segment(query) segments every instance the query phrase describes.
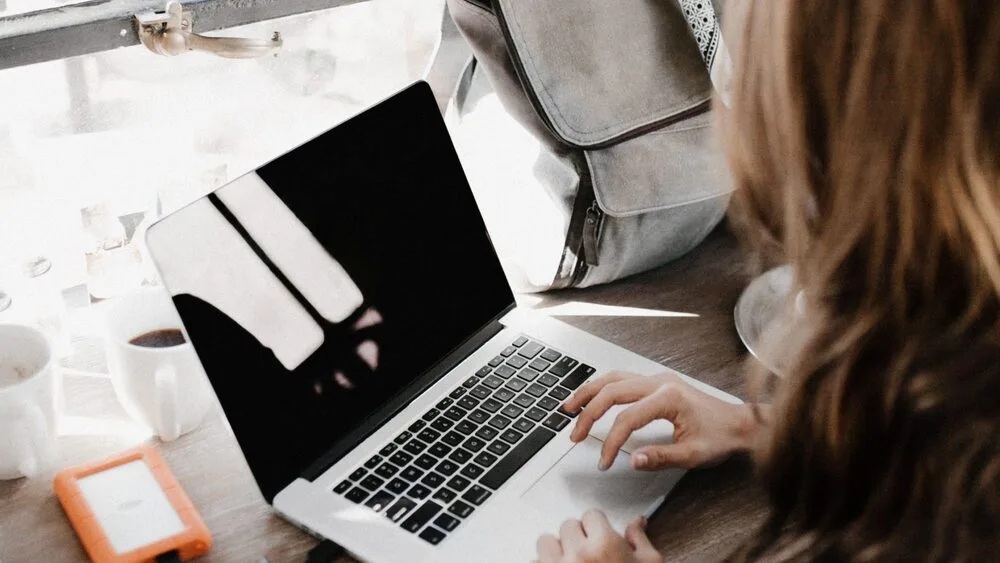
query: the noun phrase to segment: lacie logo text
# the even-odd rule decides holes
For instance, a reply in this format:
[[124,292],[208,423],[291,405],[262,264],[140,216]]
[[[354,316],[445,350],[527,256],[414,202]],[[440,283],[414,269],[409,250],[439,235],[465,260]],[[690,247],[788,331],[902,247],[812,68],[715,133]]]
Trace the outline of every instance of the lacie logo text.
[[121,503],[118,507],[118,511],[127,511],[136,508],[144,502],[140,499],[134,499]]

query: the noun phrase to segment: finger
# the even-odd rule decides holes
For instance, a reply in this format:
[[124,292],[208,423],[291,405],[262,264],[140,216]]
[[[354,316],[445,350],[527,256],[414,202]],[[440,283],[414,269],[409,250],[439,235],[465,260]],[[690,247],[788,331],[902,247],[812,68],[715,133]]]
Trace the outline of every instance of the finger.
[[590,401],[578,417],[570,439],[577,442],[585,438],[595,422],[611,408],[616,405],[632,403],[641,399],[655,390],[658,384],[656,381],[643,377],[637,377],[611,383],[603,387]]
[[563,558],[563,551],[559,539],[551,535],[546,534],[540,537],[536,544],[536,548],[538,555],[538,561],[541,563],[556,563]]
[[564,404],[565,407],[568,412],[577,412],[591,400],[604,386],[634,376],[626,372],[612,371],[589,381],[579,388]]
[[585,541],[585,535],[580,521],[571,519],[564,522],[560,528],[560,539],[564,552],[568,554],[573,553],[578,553]]
[[603,538],[609,535],[613,530],[606,516],[601,511],[592,509],[585,512],[581,520],[584,533],[588,539]]
[[683,468],[688,469],[696,467],[700,462],[697,456],[697,452],[691,444],[685,443],[677,443],[665,445],[644,447],[632,453],[632,467],[639,470],[659,470],[667,468]]
[[644,517],[639,517],[627,526],[625,532],[625,538],[636,552],[651,550],[656,551],[655,547],[651,543],[645,530],[648,520]]
[[664,418],[673,422],[677,415],[680,399],[675,388],[668,384],[660,386],[655,392],[622,411],[617,417],[608,434],[602,447],[600,469],[605,470],[610,466],[618,451],[634,431],[659,418]]

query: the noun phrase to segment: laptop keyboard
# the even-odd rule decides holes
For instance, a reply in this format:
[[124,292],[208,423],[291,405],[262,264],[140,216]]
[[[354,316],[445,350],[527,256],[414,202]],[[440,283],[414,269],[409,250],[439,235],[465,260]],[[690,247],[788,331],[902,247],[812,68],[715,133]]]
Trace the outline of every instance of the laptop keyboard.
[[563,401],[596,371],[591,367],[521,335],[487,364],[451,391],[436,404],[335,487],[333,491],[358,504],[363,504],[435,546],[457,528],[519,469],[569,423],[573,416],[561,408]]

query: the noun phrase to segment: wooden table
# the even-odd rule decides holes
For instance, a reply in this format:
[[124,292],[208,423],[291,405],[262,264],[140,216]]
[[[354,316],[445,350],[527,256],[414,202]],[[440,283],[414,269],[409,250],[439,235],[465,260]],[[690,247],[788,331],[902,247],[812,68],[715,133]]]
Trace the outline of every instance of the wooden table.
[[[546,295],[534,307],[542,309],[573,301],[691,313],[698,317],[562,317],[567,322],[745,399],[743,367],[747,355],[734,330],[732,312],[739,293],[748,281],[742,257],[732,236],[722,227],[687,257],[654,271],[607,286]],[[235,441],[217,409],[200,428],[176,441],[158,446],[215,536],[214,548],[202,561],[256,562],[265,557],[271,562],[302,561],[316,541],[274,515],[260,496]],[[708,561],[721,559],[748,537],[763,520],[767,504],[752,480],[752,467],[746,459],[736,459],[714,468],[688,472],[651,521],[649,529],[654,541],[669,561]],[[0,563],[82,561],[86,557],[51,490],[52,471],[37,478],[0,482]],[[74,464],[109,455],[146,439],[127,424],[106,380],[67,377],[67,396],[77,411],[72,414],[97,418],[115,432],[103,433],[76,425],[73,435],[60,437],[60,465]]]

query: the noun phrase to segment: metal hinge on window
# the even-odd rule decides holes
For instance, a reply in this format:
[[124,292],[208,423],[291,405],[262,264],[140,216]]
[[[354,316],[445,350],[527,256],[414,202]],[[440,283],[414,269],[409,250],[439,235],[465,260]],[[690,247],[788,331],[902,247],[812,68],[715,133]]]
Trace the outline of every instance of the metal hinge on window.
[[160,55],[173,56],[189,51],[201,51],[211,53],[221,57],[238,59],[255,58],[277,53],[283,42],[279,32],[275,32],[271,39],[234,38],[226,37],[207,37],[192,32],[193,22],[191,13],[184,10],[180,2],[169,2],[164,12],[150,12],[134,15],[135,22],[140,40],[149,50]]

